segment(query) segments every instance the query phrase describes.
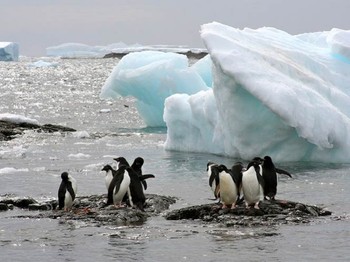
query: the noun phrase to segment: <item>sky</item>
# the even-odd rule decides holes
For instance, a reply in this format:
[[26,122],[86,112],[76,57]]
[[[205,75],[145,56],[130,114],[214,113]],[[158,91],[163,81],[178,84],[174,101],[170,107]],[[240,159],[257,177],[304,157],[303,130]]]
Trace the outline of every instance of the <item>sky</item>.
[[321,31],[327,31],[333,28],[350,30],[350,0],[214,0],[54,0],[0,0],[1,13],[0,18],[0,42],[18,42],[20,50],[20,55],[31,56],[45,56],[46,48],[64,43],[80,43],[90,45],[100,45],[104,46],[114,43],[122,42],[128,45],[136,44],[147,45],[163,44],[168,45],[182,45],[194,48],[204,46],[200,36],[200,25],[215,21],[240,29],[247,27],[254,29],[265,26],[278,28],[292,34]]

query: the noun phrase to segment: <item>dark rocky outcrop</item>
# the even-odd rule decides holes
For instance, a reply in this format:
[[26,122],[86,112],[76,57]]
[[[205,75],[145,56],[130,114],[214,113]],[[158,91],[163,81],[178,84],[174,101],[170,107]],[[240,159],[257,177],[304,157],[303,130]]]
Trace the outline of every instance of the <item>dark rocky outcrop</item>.
[[[177,53],[185,55],[190,59],[200,59],[208,55],[208,52],[203,51],[199,52],[188,51],[184,52],[175,52]],[[122,52],[116,53],[118,52],[114,52],[106,54],[103,58],[116,58],[120,59],[131,52]]]
[[43,202],[39,202],[31,198],[20,198],[8,196],[3,196],[0,200],[0,209],[5,211],[10,209],[14,206],[31,211],[40,211],[34,213],[30,212],[24,215],[15,217],[21,217],[38,219],[43,218],[71,220],[80,220],[85,222],[90,225],[95,225],[99,226],[108,224],[119,225],[140,224],[145,222],[148,217],[158,215],[165,210],[169,209],[170,205],[175,203],[176,201],[175,197],[162,196],[151,194],[146,194],[146,201],[145,212],[128,207],[122,208],[116,208],[112,205],[107,206],[106,201],[107,195],[102,195],[82,196],[76,198],[73,207],[72,211],[68,212],[61,210],[57,210],[57,200],[52,200]]
[[247,227],[260,225],[261,226],[270,226],[282,224],[298,224],[311,222],[315,217],[322,216],[327,216],[331,215],[331,212],[318,207],[295,202],[282,200],[268,201],[267,200],[259,203],[259,209],[247,208],[243,205],[239,206],[234,209],[222,209],[220,204],[208,204],[193,206],[171,211],[165,216],[167,220],[197,219],[206,222],[219,223],[228,226],[243,226]]
[[73,132],[77,131],[75,129],[59,125],[47,124],[43,125],[39,125],[31,123],[23,122],[25,123],[15,123],[2,120],[0,120],[0,141],[5,141],[13,139],[17,136],[22,134],[26,130],[35,130],[39,132],[49,132],[47,133],[56,132]]

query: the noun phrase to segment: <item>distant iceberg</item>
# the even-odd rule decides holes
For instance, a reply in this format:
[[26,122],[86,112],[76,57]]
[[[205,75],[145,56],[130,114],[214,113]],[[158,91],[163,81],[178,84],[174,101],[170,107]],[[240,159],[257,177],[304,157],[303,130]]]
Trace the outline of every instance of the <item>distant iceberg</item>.
[[[303,34],[294,36],[274,28],[245,29],[240,30],[215,22],[201,26],[201,36],[211,56],[197,62],[201,66],[182,67],[183,71],[189,70],[200,77],[207,88],[202,88],[195,93],[186,91],[193,88],[193,81],[180,80],[177,75],[168,75],[167,81],[158,86],[169,90],[170,84],[182,83],[181,91],[168,96],[164,101],[164,108],[161,102],[163,98],[153,105],[158,106],[158,112],[164,112],[163,118],[168,129],[165,149],[172,150],[213,153],[237,158],[250,159],[255,156],[269,155],[276,161],[299,161],[350,162],[350,46],[350,31],[336,29],[326,32]],[[154,83],[165,77],[166,73],[160,73],[159,68],[150,65],[157,61],[148,62],[142,52],[133,56],[133,61],[138,61],[138,56],[142,57],[146,70],[137,70],[137,82],[133,76],[133,70],[125,74],[117,89],[129,90],[128,86],[133,83],[135,94],[131,94],[141,101],[154,92]],[[116,90],[112,82],[118,79],[109,77],[108,87],[104,86],[102,93],[107,94],[107,90]],[[170,72],[176,69],[175,62],[170,59],[167,63]],[[142,112],[147,116],[157,110]],[[125,65],[121,64],[118,69],[121,73]],[[212,89],[208,87],[212,82]]]
[[19,47],[17,43],[11,42],[0,42],[0,61],[18,61],[19,55]]
[[121,48],[125,48],[128,46],[124,43],[120,42],[116,43],[106,46],[90,46],[85,44],[77,43],[65,43],[60,45],[48,47],[46,49],[46,55],[49,56],[59,57],[72,58],[95,58],[102,57],[116,49]]
[[159,45],[146,45],[146,46],[138,44],[128,45],[122,42],[121,42],[103,46],[90,46],[85,44],[77,43],[65,43],[57,46],[47,47],[46,52],[47,56],[61,57],[68,58],[90,58],[113,57],[118,57],[120,58],[127,54],[135,52],[147,51],[151,51],[170,52],[182,54],[187,54],[195,56],[197,55],[201,57],[206,54],[206,50],[202,48],[191,48],[183,46]]

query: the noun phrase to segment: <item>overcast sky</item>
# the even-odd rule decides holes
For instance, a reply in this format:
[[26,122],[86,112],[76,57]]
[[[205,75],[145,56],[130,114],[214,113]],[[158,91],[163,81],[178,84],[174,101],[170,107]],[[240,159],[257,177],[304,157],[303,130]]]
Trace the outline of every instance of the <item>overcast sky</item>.
[[145,45],[154,44],[185,45],[189,47],[204,47],[199,33],[201,24],[217,21],[236,28],[272,26],[292,34],[329,30],[335,27],[350,30],[350,0],[207,0],[48,0],[0,0],[1,13],[0,18],[0,42],[18,42],[20,47],[20,55],[37,56],[46,54],[46,47],[72,42],[90,45],[107,45],[112,43],[123,42],[129,45],[137,43]]

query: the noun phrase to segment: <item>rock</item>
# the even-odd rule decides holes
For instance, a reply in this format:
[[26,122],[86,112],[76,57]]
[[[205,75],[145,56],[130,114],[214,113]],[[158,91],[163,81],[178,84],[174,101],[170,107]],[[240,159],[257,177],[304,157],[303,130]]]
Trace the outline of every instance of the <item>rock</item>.
[[0,203],[0,211],[7,211],[9,209],[8,205],[4,203]]
[[52,200],[40,203],[30,198],[7,198],[0,200],[0,204],[7,205],[13,204],[21,208],[25,207],[31,211],[35,210],[40,211],[44,211],[34,214],[29,214],[18,216],[17,217],[33,218],[38,219],[43,218],[58,219],[62,222],[72,220],[76,220],[83,221],[91,225],[96,225],[98,226],[111,224],[118,225],[142,224],[146,221],[148,217],[157,215],[169,208],[171,204],[175,203],[176,199],[173,197],[161,196],[153,194],[146,194],[146,199],[145,212],[130,207],[120,208],[116,208],[112,205],[106,205],[107,196],[105,195],[78,196],[75,200],[72,211],[68,212],[61,210],[57,210],[58,205],[57,200]]
[[331,215],[331,212],[318,207],[295,202],[282,200],[266,201],[268,200],[259,202],[259,209],[247,208],[243,205],[238,206],[234,209],[222,209],[220,204],[208,204],[193,206],[171,211],[165,215],[166,220],[198,219],[207,222],[211,222],[220,223],[226,226],[247,226],[247,227],[260,225],[261,226],[269,226],[281,224],[290,224],[309,223],[314,218],[320,216],[326,216]]
[[5,141],[13,139],[19,135],[22,135],[25,130],[35,130],[39,132],[49,132],[47,133],[56,132],[73,132],[77,131],[75,129],[59,125],[54,125],[50,124],[40,125],[29,123],[15,123],[2,120],[0,120],[0,141]]

